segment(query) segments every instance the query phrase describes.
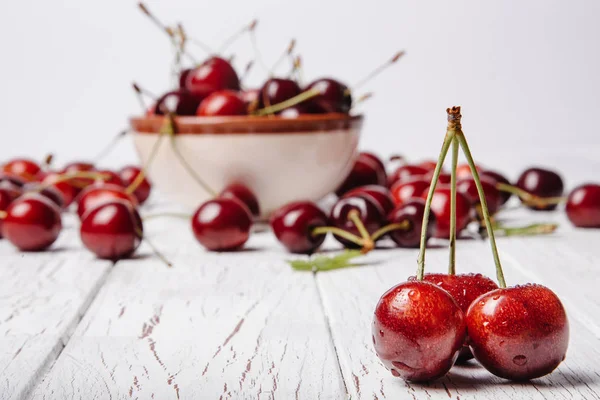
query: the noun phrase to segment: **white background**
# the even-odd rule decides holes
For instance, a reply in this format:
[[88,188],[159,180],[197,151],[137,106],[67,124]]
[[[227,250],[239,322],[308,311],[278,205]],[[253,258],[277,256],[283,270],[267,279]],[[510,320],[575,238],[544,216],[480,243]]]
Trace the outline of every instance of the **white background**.
[[[367,116],[362,147],[385,154],[401,153],[412,158],[436,156],[445,128],[445,107],[463,105],[463,126],[480,163],[507,171],[514,178],[520,169],[534,163],[552,164],[573,180],[596,178],[600,168],[584,176],[569,176],[573,157],[598,158],[600,143],[597,112],[600,107],[600,2],[593,0],[561,1],[418,1],[230,0],[151,0],[146,4],[167,23],[182,21],[192,35],[217,47],[221,41],[254,18],[259,18],[258,43],[268,64],[275,60],[293,36],[305,63],[306,79],[330,75],[352,84],[399,49],[408,51],[403,60],[363,89],[376,95],[361,108]],[[90,158],[127,124],[128,116],[141,112],[129,85],[133,79],[157,93],[169,88],[170,47],[167,38],[138,11],[135,0],[90,1],[4,0],[0,4],[0,107],[1,129],[0,161],[20,154],[38,158],[54,151],[60,164],[74,158]],[[126,141],[105,161],[113,166],[137,160],[130,142]],[[235,53],[239,69],[253,56],[248,37],[242,37],[225,55]],[[247,82],[257,86],[266,75],[257,67]],[[512,155],[516,147],[525,148],[531,157],[515,159]]]

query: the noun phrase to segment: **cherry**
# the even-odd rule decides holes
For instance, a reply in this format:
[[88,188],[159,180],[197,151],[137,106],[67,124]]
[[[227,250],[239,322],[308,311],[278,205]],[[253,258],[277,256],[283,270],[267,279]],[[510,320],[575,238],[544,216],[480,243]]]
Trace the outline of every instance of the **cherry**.
[[[352,217],[353,212],[370,236],[376,231],[383,226],[385,220],[383,211],[373,199],[367,196],[360,197],[345,197],[337,201],[331,211],[329,218],[330,222],[336,227],[359,237],[363,237],[356,222]],[[346,239],[334,234],[335,239],[341,243],[347,248],[356,248],[360,246]]]
[[[425,200],[414,198],[397,207],[388,215],[387,220],[388,224],[401,223],[408,220],[409,226],[405,229],[400,229],[389,232],[389,236],[399,247],[408,248],[418,248],[420,243],[421,231],[424,216],[425,206]],[[436,229],[436,217],[432,212],[429,216],[429,220],[426,234],[428,239],[433,236]]]
[[32,193],[20,197],[12,202],[6,210],[6,215],[3,221],[2,232],[5,238],[9,240],[12,244],[22,251],[40,251],[49,247],[55,242],[59,235],[62,228],[60,209],[51,201],[40,194]]
[[295,81],[289,79],[275,78],[270,78],[265,83],[260,90],[259,101],[259,108],[275,105],[298,95],[301,91],[298,85]]
[[[236,91],[240,89],[240,82],[237,74],[229,62],[222,58],[218,57],[211,57],[200,65],[189,72],[186,78],[185,87],[197,97],[201,99],[206,97],[216,91],[228,89]],[[194,109],[193,115],[196,110]]]
[[248,239],[252,223],[251,214],[247,207],[237,199],[225,198],[218,198],[206,202],[199,207],[192,218],[191,223],[194,234],[199,243],[207,249],[213,251],[229,251],[238,249],[242,247]]
[[[64,168],[61,173],[64,174],[75,174],[79,172],[92,172],[97,171],[92,163],[78,161],[67,164]],[[94,179],[90,178],[74,178],[68,182],[73,186],[79,191],[84,188],[94,183]]]
[[[438,286],[447,291],[457,303],[461,310],[466,314],[469,307],[479,296],[494,290],[498,289],[498,285],[491,279],[481,274],[459,274],[455,275],[436,273],[431,274],[425,274],[423,280]],[[473,356],[468,346],[468,339],[467,339],[459,355],[458,362],[463,362],[473,358]],[[411,280],[416,280],[415,276],[408,279]]]
[[109,170],[98,170],[99,177],[94,181],[94,185],[103,185],[107,184],[120,186],[125,188],[125,185],[121,178],[119,174]]
[[359,156],[349,174],[345,180],[336,191],[337,196],[341,196],[355,188],[368,185],[385,185],[386,179],[385,169],[372,160],[365,156]]
[[[533,195],[544,198],[562,196],[564,187],[562,178],[556,172],[540,168],[529,168],[521,174],[516,185],[519,188]],[[557,204],[548,204],[546,205],[526,205],[530,208],[536,210],[552,210],[556,208]]]
[[[442,172],[439,176],[437,181],[441,184],[451,184],[451,174]],[[430,183],[432,179],[434,174],[434,171],[429,171],[428,173],[424,175],[424,179],[426,179]]]
[[9,185],[11,187],[15,186],[18,187],[22,187],[28,182],[25,180],[17,176],[2,174],[4,173],[0,173],[0,187],[5,185]]
[[[376,155],[373,153],[364,151],[359,153],[359,158],[363,159],[367,159],[377,164],[378,168],[384,172],[385,174],[386,170],[386,167],[383,161]],[[383,185],[386,183],[382,184]]]
[[315,104],[309,103],[301,103],[287,108],[278,113],[279,116],[283,118],[288,118],[290,119],[297,118],[301,115],[310,114],[318,114],[324,111],[320,109]]
[[404,181],[418,176],[422,176],[426,175],[429,171],[422,167],[414,165],[407,164],[399,167],[388,177],[388,186],[392,187],[395,183]]
[[434,171],[437,165],[437,162],[433,160],[425,160],[415,165],[430,171]]
[[253,216],[258,217],[260,214],[260,209],[258,201],[256,197],[252,191],[246,186],[238,183],[234,183],[227,186],[219,195],[220,198],[231,198],[236,199],[242,202],[250,211]]
[[[496,187],[496,181],[492,179],[480,176],[480,180],[485,194],[485,197],[488,208],[490,214],[493,215],[498,211],[501,205],[501,199],[500,192]],[[457,186],[457,190],[465,195],[474,206],[480,204],[480,200],[475,181],[472,177],[467,178],[458,179]]]
[[61,194],[64,201],[64,207],[68,207],[75,199],[80,190],[73,186],[70,182],[66,181],[60,181],[61,174],[54,172],[48,172],[42,181],[42,185],[45,186],[50,187],[56,190]]
[[[0,187],[0,212],[5,212],[11,203],[22,194],[22,190],[14,185],[4,185]],[[3,236],[2,231],[3,219],[5,218],[0,218],[0,238],[4,237]]]
[[[451,187],[444,185],[438,185],[435,190],[431,205],[431,209],[436,216],[437,222],[434,238],[450,238],[450,220],[451,198]],[[460,192],[457,192],[456,201],[456,224],[457,232],[461,231],[467,226],[471,219],[471,203],[467,196]],[[425,199],[428,194],[428,190],[421,195]]]
[[[483,178],[485,177],[496,181],[496,183],[502,183],[508,185],[512,184],[507,178],[501,174],[495,171],[487,170],[483,170],[485,171],[480,172],[480,177]],[[501,204],[499,205],[504,205],[508,201],[512,195],[511,193],[504,191],[500,191]]]
[[37,181],[37,174],[41,171],[41,167],[34,161],[27,159],[17,158],[19,159],[14,159],[8,162],[2,166],[2,172],[6,174],[19,177],[26,181]]
[[82,220],[80,228],[80,237],[85,247],[99,258],[103,259],[116,260],[126,258],[133,254],[140,244],[143,236],[143,225],[139,214],[131,202],[117,199],[112,199],[95,207],[87,212]]
[[238,94],[239,93],[229,90],[221,90],[211,94],[202,101],[196,111],[196,115],[201,116],[221,116],[244,115],[248,113],[247,105],[244,101]]
[[394,200],[390,192],[386,187],[377,185],[368,185],[353,189],[342,196],[345,197],[358,197],[365,196],[370,197],[370,200],[373,200],[381,209],[385,216],[394,209],[395,205]]
[[190,68],[184,68],[186,69],[182,69],[179,75],[179,88],[181,89],[185,89],[186,87],[187,79],[190,73],[194,69]]
[[125,188],[115,185],[108,184],[100,186],[90,186],[82,191],[77,198],[77,213],[80,219],[84,218],[86,213],[91,210],[104,203],[115,200],[122,200],[131,203],[134,208],[138,205],[137,201],[133,195],[126,192]]
[[52,186],[46,186],[40,183],[36,182],[30,182],[23,186],[23,192],[36,192],[50,200],[60,209],[66,208],[66,203],[64,198],[62,194],[59,190]]
[[[144,204],[150,195],[152,186],[145,174],[144,177],[140,184],[136,187],[133,193],[139,205]],[[125,187],[129,187],[138,177],[142,171],[139,167],[133,166],[126,166],[119,171],[119,175]]]
[[342,113],[347,114],[350,110],[352,106],[352,97],[349,88],[340,82],[330,78],[322,78],[314,81],[306,87],[305,91],[312,90],[316,90],[320,93],[308,101],[315,104],[326,113]]
[[573,225],[577,227],[590,228],[600,228],[600,185],[596,184],[585,184],[579,186],[572,190],[568,197],[566,205],[566,213],[568,218]]
[[448,292],[427,282],[405,282],[390,289],[381,297],[376,307],[372,327],[372,337],[376,353],[386,367],[391,371],[392,375],[411,381],[430,381],[443,376],[449,371],[457,358],[466,336],[466,327],[464,314]]
[[239,96],[245,104],[247,108],[248,109],[251,105],[256,104],[257,106],[259,102],[260,90],[261,89],[247,89],[239,92]]
[[412,199],[421,197],[430,186],[430,179],[428,180],[422,177],[417,177],[415,178],[395,183],[392,187],[391,192],[393,198],[396,205],[399,206],[407,202]]
[[482,295],[472,303],[467,314],[467,323],[470,340],[470,347],[475,357],[488,371],[500,377],[513,380],[528,380],[543,376],[554,370],[565,359],[569,338],[569,328],[566,313],[560,300],[549,288],[535,284],[498,289]]
[[278,240],[290,253],[307,254],[312,254],[315,250],[319,248],[325,239],[326,235],[314,235],[313,230],[318,227],[323,227],[328,225],[328,219],[324,212],[314,203],[302,201],[288,204],[274,212],[270,219],[270,224],[273,231]]
[[187,116],[191,116],[195,115],[202,99],[202,98],[184,89],[180,89],[168,92],[159,98],[153,108],[153,115],[163,115],[170,112],[176,115]]

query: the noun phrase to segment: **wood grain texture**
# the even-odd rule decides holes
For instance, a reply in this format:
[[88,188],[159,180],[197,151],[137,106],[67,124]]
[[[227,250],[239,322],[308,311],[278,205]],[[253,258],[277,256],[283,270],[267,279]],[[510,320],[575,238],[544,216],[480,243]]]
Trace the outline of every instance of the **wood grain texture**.
[[50,252],[36,253],[19,253],[5,240],[0,240],[0,399],[20,399],[25,397],[38,382],[62,350],[109,271],[112,263],[94,260],[94,256],[80,249],[81,245],[75,231],[75,219],[67,216],[63,224],[67,227]]
[[168,268],[143,248],[139,259],[119,262],[51,371],[36,389],[31,399],[81,399],[275,399],[329,399],[346,397],[331,339],[320,303],[315,281],[312,273],[294,273],[283,260],[288,257],[282,251],[269,249],[274,243],[270,234],[255,235],[243,253],[205,253],[193,240],[186,221],[160,219],[147,224],[146,230],[175,266]]
[[[415,274],[418,251],[397,249],[375,252],[367,256],[369,266],[316,275],[331,328],[345,382],[352,399],[551,399],[600,399],[600,367],[597,363],[600,358],[600,336],[597,332],[598,300],[594,293],[598,275],[596,261],[600,253],[597,232],[582,232],[565,225],[554,237],[516,238],[500,238],[498,243],[507,279],[510,285],[531,282],[546,284],[563,299],[570,319],[571,331],[570,347],[566,361],[552,374],[528,383],[512,383],[493,376],[472,360],[467,366],[455,366],[445,378],[428,385],[412,384],[393,377],[379,361],[373,349],[371,330],[373,311],[380,296],[389,288]],[[463,240],[458,242],[457,267],[458,272],[480,272],[495,278],[494,267],[489,244],[483,241]],[[444,242],[438,242],[444,247],[428,250],[427,255],[427,272],[444,272],[448,267],[448,253]],[[536,214],[519,211],[506,215],[513,223],[560,218],[559,214]]]

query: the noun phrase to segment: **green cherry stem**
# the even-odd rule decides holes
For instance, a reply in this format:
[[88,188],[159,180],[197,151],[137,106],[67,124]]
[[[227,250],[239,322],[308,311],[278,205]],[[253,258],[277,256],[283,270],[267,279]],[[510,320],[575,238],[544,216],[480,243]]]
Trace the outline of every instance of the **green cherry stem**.
[[359,237],[353,234],[342,229],[335,227],[331,227],[325,226],[323,227],[318,227],[313,230],[311,234],[314,236],[327,234],[331,233],[338,236],[343,238],[359,246],[364,246],[364,241]]
[[398,230],[406,230],[410,229],[411,223],[407,219],[403,221],[398,223],[393,223],[385,226],[376,231],[371,235],[371,240],[375,241],[390,232]]
[[374,242],[366,228],[360,218],[360,213],[356,210],[351,210],[348,215],[348,219],[352,221],[358,230],[361,235],[363,242],[363,248],[362,250],[364,254],[370,251],[375,248]]
[[143,230],[139,228],[135,228],[135,231],[138,236],[148,245],[156,256],[169,267],[169,268],[173,266],[171,262],[165,257],[151,241],[147,239],[147,237],[143,235]]
[[501,236],[530,236],[542,234],[549,234],[554,232],[558,228],[558,224],[546,223],[539,223],[537,224],[533,224],[521,227],[512,227],[496,226],[493,231]]
[[427,228],[431,209],[431,205],[435,189],[437,185],[442,168],[450,146],[454,138],[455,134],[453,129],[451,129],[451,121],[449,119],[447,132],[440,153],[436,167],[434,171],[426,201],[421,231],[420,248],[418,259],[417,279],[420,281],[423,280],[425,263],[425,252],[427,237]]
[[449,260],[448,275],[455,275],[456,271],[456,239],[457,235],[456,220],[457,173],[457,169],[459,148],[459,143],[456,137],[452,140],[452,155],[451,178],[451,205],[450,228]]
[[566,201],[566,197],[540,197],[532,194],[526,191],[515,186],[499,182],[496,184],[496,188],[500,191],[506,192],[517,195],[526,205],[537,206],[542,207],[544,206],[558,204]]
[[460,122],[460,107],[456,107],[452,109],[457,119],[456,132],[456,136],[461,146],[471,170],[472,176],[476,184],[486,228],[489,238],[496,269],[497,277],[500,288],[506,288],[506,284],[496,244],[493,227],[489,213],[482,184],[466,139],[461,129]]
[[289,99],[279,103],[260,109],[255,112],[255,115],[261,116],[264,115],[273,114],[300,103],[316,96],[320,95],[320,90],[315,88],[308,90],[303,92]]

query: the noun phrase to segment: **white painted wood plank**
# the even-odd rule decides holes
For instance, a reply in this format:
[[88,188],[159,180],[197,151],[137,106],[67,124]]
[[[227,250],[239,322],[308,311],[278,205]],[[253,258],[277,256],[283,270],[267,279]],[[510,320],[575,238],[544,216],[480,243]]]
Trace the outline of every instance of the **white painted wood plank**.
[[5,240],[0,241],[0,399],[20,399],[27,395],[38,382],[57,357],[110,270],[112,263],[95,260],[92,255],[79,249],[80,245],[75,229],[75,222],[71,215],[64,218],[65,229],[51,251],[39,253],[20,253]]
[[33,393],[32,399],[76,398],[89,399],[198,399],[202,398],[269,399],[333,399],[347,397],[312,273],[295,273],[283,260],[288,256],[282,251],[269,249],[275,244],[270,234],[254,235],[244,252],[216,254],[204,252],[193,239],[187,221],[158,219],[147,224],[146,231],[175,265],[170,269],[151,256],[118,263],[51,371]]
[[[446,377],[429,385],[410,384],[392,376],[379,361],[373,349],[371,334],[371,325],[374,308],[379,298],[386,290],[415,273],[418,250],[396,249],[371,253],[366,263],[370,266],[318,274],[317,280],[331,328],[341,366],[342,374],[351,397],[355,399],[510,399],[600,399],[600,367],[597,362],[600,358],[600,337],[585,324],[590,320],[597,321],[600,315],[595,307],[597,300],[593,299],[597,274],[594,263],[600,255],[600,247],[596,247],[598,232],[575,232],[566,225],[554,238],[501,238],[498,244],[502,257],[506,276],[510,285],[534,281],[547,285],[558,293],[564,301],[571,322],[571,341],[567,359],[553,374],[530,383],[516,384],[495,377],[474,362],[464,367],[454,367]],[[461,240],[458,245],[457,269],[461,272],[481,272],[494,278],[495,272],[488,242]],[[430,249],[427,253],[427,272],[438,272],[447,270],[448,249]],[[576,259],[579,276],[569,283],[565,282],[570,274],[566,261]],[[573,240],[580,244],[579,250],[585,249],[587,256],[575,255]],[[535,214],[534,219],[563,218],[545,214]],[[564,257],[556,258],[555,252],[565,252]]]

